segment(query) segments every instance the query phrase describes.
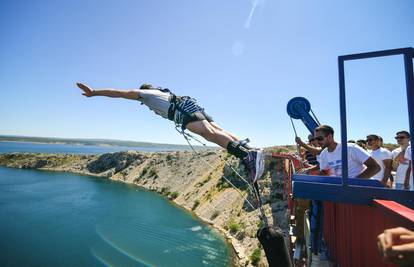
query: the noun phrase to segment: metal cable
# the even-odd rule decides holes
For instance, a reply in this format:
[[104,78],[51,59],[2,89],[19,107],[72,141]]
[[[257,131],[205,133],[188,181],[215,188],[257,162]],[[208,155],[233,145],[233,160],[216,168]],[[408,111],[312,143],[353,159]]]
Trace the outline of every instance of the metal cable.
[[[264,210],[261,202],[260,195],[257,188],[253,186],[237,172],[230,163],[226,160],[224,160],[226,165],[243,181],[247,184],[249,190],[256,199],[257,207],[254,207],[252,203],[243,195],[242,191],[237,188],[225,175],[222,176],[242,197],[249,205],[252,209],[258,211],[258,216],[267,227],[268,221]],[[198,155],[198,153],[192,145],[188,138],[191,138],[196,141],[206,147],[206,144],[205,144],[192,135],[188,133],[183,130],[178,129],[179,125],[176,125],[176,130],[181,134],[182,134],[192,150],[194,154]],[[204,162],[208,165],[213,169],[215,168],[208,162],[204,160]],[[219,157],[223,160],[221,156]],[[257,182],[256,185],[257,187]]]
[[[300,157],[301,153],[300,155],[300,148],[299,144],[296,143],[297,133],[292,117],[290,117],[291,122],[295,135],[295,140],[298,156]],[[299,160],[300,164],[300,165],[302,169],[304,168],[302,160],[301,159]]]
[[[256,206],[255,208],[253,205],[243,194],[224,174],[223,177],[235,190],[236,190],[249,205],[253,210],[256,210]],[[190,142],[188,138],[189,135],[191,138],[191,135],[182,131],[181,131],[176,128],[177,131],[182,134],[192,150],[192,152],[196,155],[198,155],[198,153],[194,148]],[[214,169],[214,166],[213,166],[208,162],[204,160],[204,162],[208,165],[213,169]],[[198,140],[194,138],[192,138],[202,144],[203,146],[207,146],[205,144]],[[228,164],[227,161],[226,164]]]
[[311,112],[316,121],[317,121],[318,125],[322,125],[321,124],[318,119],[314,113],[312,109],[310,109]]

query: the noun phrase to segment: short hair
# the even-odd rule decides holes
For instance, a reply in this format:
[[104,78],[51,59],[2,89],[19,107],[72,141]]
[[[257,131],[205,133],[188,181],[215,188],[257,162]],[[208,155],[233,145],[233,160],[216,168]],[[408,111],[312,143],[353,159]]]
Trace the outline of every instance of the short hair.
[[315,128],[315,132],[321,132],[326,136],[330,134],[333,136],[334,136],[334,131],[332,127],[328,125],[320,125],[319,127]]
[[148,89],[153,89],[154,88],[153,85],[144,83],[144,84],[141,85],[139,89],[143,90]]
[[380,136],[379,136],[375,134],[369,134],[368,136],[367,134],[367,139],[370,138],[374,139],[375,140],[380,140]]
[[407,131],[403,130],[398,132],[397,131],[396,135],[403,134],[405,134],[409,139],[410,137],[410,133]]
[[361,143],[365,145],[366,145],[366,140],[360,139],[356,141],[358,142],[356,143]]

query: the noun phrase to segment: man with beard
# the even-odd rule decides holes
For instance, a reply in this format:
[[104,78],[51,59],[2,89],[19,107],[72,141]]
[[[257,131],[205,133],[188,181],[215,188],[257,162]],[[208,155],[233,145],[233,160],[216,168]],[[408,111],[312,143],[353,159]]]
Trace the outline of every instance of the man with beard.
[[[322,151],[319,158],[320,170],[322,175],[342,177],[342,154],[341,150],[342,145],[334,141],[334,131],[332,127],[327,125],[321,125],[315,129],[315,138],[323,150]],[[370,178],[380,171],[380,167],[376,161],[364,150],[355,144],[349,143],[347,144],[348,154],[348,174],[349,178]]]
[[410,143],[410,133],[406,131],[400,131],[396,133],[395,139],[396,139],[399,146],[399,147],[393,150],[392,153],[394,162],[394,170],[396,171],[395,182],[395,189],[409,189],[407,188],[409,187],[405,188],[404,183],[406,176],[407,170],[409,167],[409,160],[404,157],[407,149]]
[[371,150],[370,154],[373,159],[375,159],[380,166],[381,170],[371,178],[379,181],[383,184],[388,187],[388,181],[391,175],[392,163],[392,156],[391,152],[381,146],[381,137],[375,134],[371,134],[367,136],[367,143]]

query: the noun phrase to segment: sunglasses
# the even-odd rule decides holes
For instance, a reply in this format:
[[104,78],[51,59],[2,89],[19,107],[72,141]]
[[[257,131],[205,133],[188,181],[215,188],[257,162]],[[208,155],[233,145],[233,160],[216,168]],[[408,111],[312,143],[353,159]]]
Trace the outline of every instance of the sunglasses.
[[401,139],[405,139],[408,137],[404,136],[396,136],[395,139],[397,140]]

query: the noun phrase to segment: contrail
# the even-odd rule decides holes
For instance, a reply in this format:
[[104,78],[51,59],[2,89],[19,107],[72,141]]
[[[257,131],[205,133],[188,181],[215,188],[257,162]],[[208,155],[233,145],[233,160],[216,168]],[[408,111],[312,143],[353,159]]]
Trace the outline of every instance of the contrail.
[[257,5],[258,5],[259,1],[260,0],[252,0],[252,7],[249,15],[246,21],[244,26],[246,29],[250,28],[251,20]]

